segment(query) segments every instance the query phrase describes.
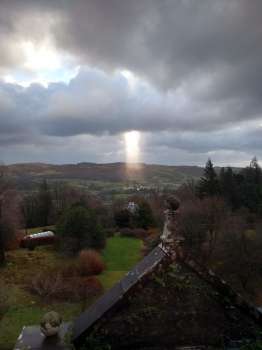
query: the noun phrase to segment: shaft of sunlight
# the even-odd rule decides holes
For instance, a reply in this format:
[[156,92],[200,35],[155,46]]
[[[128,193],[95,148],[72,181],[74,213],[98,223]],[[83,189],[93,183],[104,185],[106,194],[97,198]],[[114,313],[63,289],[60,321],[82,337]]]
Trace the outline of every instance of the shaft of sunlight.
[[136,163],[140,161],[140,133],[141,132],[133,130],[135,131],[130,131],[125,133],[124,136],[125,142],[126,162],[127,164],[132,163]]

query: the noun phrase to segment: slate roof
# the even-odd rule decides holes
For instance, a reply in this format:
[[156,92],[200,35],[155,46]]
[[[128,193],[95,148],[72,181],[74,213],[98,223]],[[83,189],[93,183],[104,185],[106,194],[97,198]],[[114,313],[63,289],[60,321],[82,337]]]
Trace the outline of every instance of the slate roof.
[[165,259],[167,259],[168,256],[160,246],[158,246],[154,249],[141,261],[117,283],[108,291],[101,297],[87,310],[78,317],[74,323],[73,330],[73,341],[75,345],[79,344],[85,337],[88,333],[90,328],[103,316],[120,302],[123,297],[142,279],[142,277],[149,273],[158,265]]
[[[188,346],[188,349],[205,349],[205,345],[216,344],[223,336],[223,341],[229,339],[237,349],[238,339],[254,337],[262,324],[262,310],[246,302],[240,295],[236,293],[222,280],[211,271],[207,271],[193,261],[179,261],[179,250],[177,257],[172,249],[181,239],[176,240],[171,237],[169,230],[169,224],[173,217],[167,211],[166,220],[162,237],[163,242],[156,247],[116,284],[76,319],[72,329],[72,340],[77,349],[90,334],[111,340],[114,345],[111,349],[147,349],[162,350]],[[138,290],[139,284],[143,287]],[[201,345],[202,341],[207,344]]]
[[112,308],[109,314],[102,316],[95,325],[90,327],[86,335],[92,338],[101,340],[102,344],[110,344],[112,350],[118,349],[147,350],[172,350],[177,347],[194,347],[206,349],[221,348],[239,348],[246,341],[253,341],[261,328],[261,324],[258,318],[254,317],[254,314],[246,309],[246,305],[240,307],[228,297],[228,294],[223,294],[211,286],[209,281],[205,280],[185,264],[178,262],[162,268],[158,268],[129,293],[124,296],[117,308]]

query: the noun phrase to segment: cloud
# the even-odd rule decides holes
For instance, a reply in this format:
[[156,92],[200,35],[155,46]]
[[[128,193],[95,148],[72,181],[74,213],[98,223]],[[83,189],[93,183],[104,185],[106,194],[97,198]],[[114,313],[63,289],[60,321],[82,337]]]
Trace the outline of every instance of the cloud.
[[73,2],[60,0],[46,1],[15,0],[1,2],[1,33],[8,34],[5,42],[13,42],[12,37],[29,38],[35,40],[41,40],[47,36],[51,37],[55,42],[57,47],[76,56],[81,63],[113,71],[117,69],[126,69],[130,70],[162,87],[171,88],[179,86],[189,77],[193,78],[208,73],[218,77],[220,71],[228,80],[231,74],[234,79],[235,72],[239,69],[245,74],[252,66],[261,67],[261,20],[262,6],[260,0],[254,0],[248,3],[244,0],[215,0],[211,2],[207,0],[194,1],[190,0],[164,0],[160,2],[156,0],[135,0],[131,1],[113,0],[77,0]]
[[0,105],[1,117],[0,121],[3,131],[6,124],[20,130],[25,126],[35,132],[45,135],[63,137],[84,134],[116,134],[131,130],[137,130],[147,132],[172,131],[177,133],[182,131],[199,132],[205,132],[213,130],[214,128],[221,129],[235,123],[238,118],[239,106],[227,100],[220,104],[212,102],[207,103],[197,99],[189,91],[178,91],[174,90],[168,93],[162,92],[142,81],[136,82],[136,88],[132,89],[127,79],[120,73],[109,75],[97,70],[84,69],[68,84],[61,83],[51,84],[46,88],[33,83],[29,88],[24,88],[10,84],[3,83],[0,87]]
[[81,0],[76,3],[68,2],[61,13],[62,20],[57,27],[56,34],[57,45],[76,54],[85,63],[113,70],[120,68],[126,68],[152,81],[157,85],[168,88],[179,86],[186,78],[199,76],[204,73],[216,74],[220,72],[228,74],[231,69],[234,77],[234,70],[240,68],[244,72],[254,64],[261,69],[261,44],[261,2],[257,0],[248,3],[244,0],[215,0],[211,2],[207,0],[196,1],[188,0],[173,1],[169,0],[137,0],[126,2],[119,0],[97,0],[87,1]]
[[[59,160],[74,157],[81,161],[81,155],[101,161],[124,160],[124,145],[122,141],[122,133],[131,130],[139,130],[143,133],[142,160],[165,162],[172,161],[172,153],[181,154],[181,159],[206,159],[210,152],[218,154],[223,150],[228,157],[236,152],[246,152],[249,156],[255,154],[259,155],[261,147],[262,121],[252,120],[248,122],[235,121],[236,114],[232,105],[230,118],[224,118],[225,112],[230,107],[226,104],[218,106],[212,102],[204,104],[195,97],[194,92],[173,91],[168,93],[162,92],[143,81],[137,81],[135,90],[130,85],[126,77],[120,73],[112,75],[97,70],[87,69],[81,71],[69,84],[59,83],[51,84],[46,88],[36,83],[27,88],[12,84],[0,83],[0,147],[6,147],[10,148],[8,155],[16,150],[16,157],[20,152],[30,153],[29,158],[34,159],[39,157]],[[235,155],[232,160],[236,159]]]
[[[262,91],[261,86],[262,58],[262,4],[260,0],[249,2],[242,0],[202,0],[198,1],[188,0],[135,0],[131,1],[113,0],[77,0],[73,2],[60,0],[46,1],[21,0],[3,1],[1,2],[0,25],[0,76],[11,73],[36,74],[40,72],[29,72],[28,59],[21,43],[29,42],[40,46],[47,41],[52,53],[61,57],[73,57],[74,64],[82,66],[78,75],[67,84],[61,83],[51,84],[46,88],[36,84],[26,88],[13,84],[0,83],[0,147],[24,145],[29,153],[33,152],[31,146],[36,144],[39,149],[51,144],[57,149],[64,149],[62,143],[71,141],[71,147],[77,147],[73,140],[95,137],[98,149],[105,138],[118,140],[121,133],[130,130],[139,130],[145,134],[145,158],[150,159],[150,150],[153,157],[171,159],[173,150],[181,154],[181,159],[201,159],[210,152],[222,153],[234,161],[236,151],[243,157],[260,151],[260,127],[262,116]],[[133,79],[133,83],[124,75],[125,70]],[[66,71],[66,59],[60,62]],[[97,159],[102,159],[101,153],[97,149]],[[110,142],[114,155],[119,154]]]

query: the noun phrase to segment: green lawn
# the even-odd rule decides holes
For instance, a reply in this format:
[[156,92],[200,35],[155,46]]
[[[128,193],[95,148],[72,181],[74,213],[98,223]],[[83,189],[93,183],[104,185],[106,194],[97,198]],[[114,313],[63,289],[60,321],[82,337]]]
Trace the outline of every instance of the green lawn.
[[103,252],[103,257],[106,264],[106,270],[98,277],[106,290],[111,287],[125,275],[141,258],[142,241],[138,239],[135,239],[127,237],[111,237],[107,242],[106,248]]
[[[21,249],[12,251],[7,254],[8,260],[7,266],[0,269],[0,273],[1,277],[8,286],[10,307],[8,311],[0,321],[0,349],[12,349],[17,338],[23,326],[26,325],[38,324],[44,313],[50,310],[55,310],[59,312],[65,321],[71,320],[75,317],[82,311],[85,304],[81,303],[70,303],[62,302],[46,303],[38,297],[29,293],[24,288],[26,279],[29,279],[44,268],[55,266],[64,262],[64,258],[60,256],[50,247],[40,247],[32,251]],[[141,256],[142,241],[137,239],[118,237],[113,237],[108,239],[106,247],[102,253],[106,266],[106,270],[98,277],[103,285],[105,290],[113,286],[128,271],[140,260]]]
[[138,239],[128,238],[130,237],[124,237],[116,236],[111,238],[107,241],[107,245],[102,255],[106,264],[106,268],[110,271],[129,270],[136,264],[141,257],[142,241]]

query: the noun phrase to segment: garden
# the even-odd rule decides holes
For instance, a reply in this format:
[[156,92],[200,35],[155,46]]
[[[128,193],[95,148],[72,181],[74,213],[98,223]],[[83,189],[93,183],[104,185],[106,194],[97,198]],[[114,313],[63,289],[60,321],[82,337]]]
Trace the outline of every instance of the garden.
[[99,254],[93,250],[84,250],[77,256],[70,257],[62,255],[52,246],[46,246],[38,247],[33,250],[21,249],[11,250],[6,253],[7,264],[1,268],[0,295],[0,349],[12,349],[23,326],[28,325],[39,324],[42,317],[47,311],[54,310],[60,313],[64,321],[72,320],[84,310],[98,297],[111,287],[140,260],[143,243],[140,239],[128,237],[114,236],[107,239],[105,248],[101,250]]

